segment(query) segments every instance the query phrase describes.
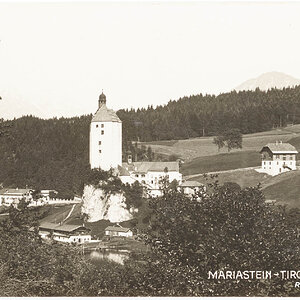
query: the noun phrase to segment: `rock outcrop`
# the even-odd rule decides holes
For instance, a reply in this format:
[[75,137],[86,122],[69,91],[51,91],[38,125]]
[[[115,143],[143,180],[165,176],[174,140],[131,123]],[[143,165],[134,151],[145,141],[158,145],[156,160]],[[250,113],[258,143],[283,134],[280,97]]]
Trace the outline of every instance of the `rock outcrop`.
[[83,198],[82,213],[88,214],[88,222],[95,222],[101,220],[108,220],[113,223],[125,221],[129,220],[133,217],[126,207],[125,196],[121,193],[110,194],[106,194],[104,190],[100,188],[90,185],[86,185],[84,188]]

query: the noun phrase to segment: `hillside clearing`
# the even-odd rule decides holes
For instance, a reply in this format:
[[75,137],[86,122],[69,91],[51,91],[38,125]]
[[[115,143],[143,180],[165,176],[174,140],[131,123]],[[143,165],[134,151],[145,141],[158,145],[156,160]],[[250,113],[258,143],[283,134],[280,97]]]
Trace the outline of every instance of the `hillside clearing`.
[[[154,152],[169,156],[172,155],[177,155],[187,162],[199,157],[212,156],[227,153],[227,150],[223,148],[218,152],[217,146],[213,144],[213,137],[200,137],[198,138],[194,138],[183,140],[178,140],[151,142],[142,142],[138,144],[141,145],[150,146]],[[278,140],[285,142],[298,137],[300,138],[300,125],[293,125],[280,129],[276,129],[269,131],[250,134],[243,135],[243,149],[240,150],[234,149],[230,153],[251,152],[259,152],[262,147],[267,143],[274,142]],[[300,140],[299,145],[300,147]]]

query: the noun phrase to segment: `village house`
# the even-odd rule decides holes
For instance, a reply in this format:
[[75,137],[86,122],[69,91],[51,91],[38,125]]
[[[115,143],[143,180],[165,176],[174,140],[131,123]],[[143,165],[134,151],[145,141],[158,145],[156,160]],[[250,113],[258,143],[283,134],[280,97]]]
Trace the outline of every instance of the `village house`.
[[263,147],[260,152],[262,157],[262,161],[261,168],[256,170],[262,173],[266,173],[273,176],[289,171],[296,170],[296,156],[298,152],[295,147],[288,143],[277,142],[275,143],[270,143]]
[[109,226],[106,228],[105,229],[105,236],[114,237],[133,237],[133,232],[129,229],[131,228],[126,228],[119,225],[117,226]]
[[18,204],[20,200],[25,199],[26,201],[30,201],[32,200],[32,196],[33,190],[31,189],[21,189],[18,188],[14,189],[2,189],[0,192],[0,201],[1,205],[5,205]]
[[39,229],[39,235],[44,239],[51,239],[51,238],[56,241],[67,243],[76,243],[80,244],[92,242],[91,241],[90,229],[87,228],[82,225],[58,224],[45,222],[40,224]]

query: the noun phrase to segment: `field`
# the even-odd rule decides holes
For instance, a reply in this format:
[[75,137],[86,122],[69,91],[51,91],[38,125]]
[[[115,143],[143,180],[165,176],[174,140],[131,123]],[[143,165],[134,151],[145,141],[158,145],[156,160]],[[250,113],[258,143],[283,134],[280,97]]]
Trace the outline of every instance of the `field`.
[[[227,153],[227,149],[221,149],[219,153],[216,145],[213,144],[213,137],[201,137],[199,138],[194,138],[185,140],[171,141],[162,141],[146,143],[139,143],[140,145],[151,146],[153,151],[164,155],[179,155],[186,163],[191,161],[195,158],[213,156]],[[231,153],[252,152],[258,153],[266,143],[274,142],[278,140],[285,142],[290,141],[296,146],[300,146],[300,125],[295,125],[280,129],[275,129],[270,131],[251,134],[247,134],[243,136],[243,149],[239,150],[232,150]]]
[[[217,179],[221,185],[227,182],[234,182],[240,185],[242,188],[260,185],[263,192],[267,200],[276,200],[276,204],[286,204],[290,207],[296,207],[300,209],[300,170],[285,173],[273,177],[266,174],[256,172],[254,169],[248,169],[244,170],[233,170],[226,172],[219,173]],[[192,180],[195,180],[204,184],[207,182],[202,175],[192,177]]]
[[228,153],[210,156],[204,156],[196,158],[189,162],[184,163],[181,168],[182,175],[204,174],[203,173],[220,171],[237,169],[241,168],[254,167],[258,166],[260,163],[260,155],[258,152],[244,151],[242,152],[238,152]]

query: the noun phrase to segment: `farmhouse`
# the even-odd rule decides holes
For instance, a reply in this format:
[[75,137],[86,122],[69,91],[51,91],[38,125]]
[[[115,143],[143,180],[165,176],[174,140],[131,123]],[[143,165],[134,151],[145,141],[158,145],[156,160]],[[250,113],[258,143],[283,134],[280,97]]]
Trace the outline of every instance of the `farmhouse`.
[[60,242],[71,243],[79,243],[77,244],[87,243],[91,241],[90,229],[87,228],[82,225],[76,225],[62,224],[64,225],[59,224],[44,222],[39,227],[39,234],[42,238],[47,239],[52,239]]
[[21,189],[15,188],[17,189],[2,189],[0,192],[0,203],[4,205],[18,204],[21,199],[26,199],[24,200],[30,201],[32,200],[32,196],[33,190],[31,189]]
[[262,157],[262,162],[261,169],[256,170],[273,176],[286,172],[293,170],[296,170],[296,155],[298,152],[295,147],[288,143],[277,142],[275,143],[270,143],[263,147],[260,152]]
[[105,230],[105,236],[116,237],[131,237],[133,236],[133,232],[129,229],[131,228],[127,228],[121,227],[120,225],[118,226],[108,226]]

